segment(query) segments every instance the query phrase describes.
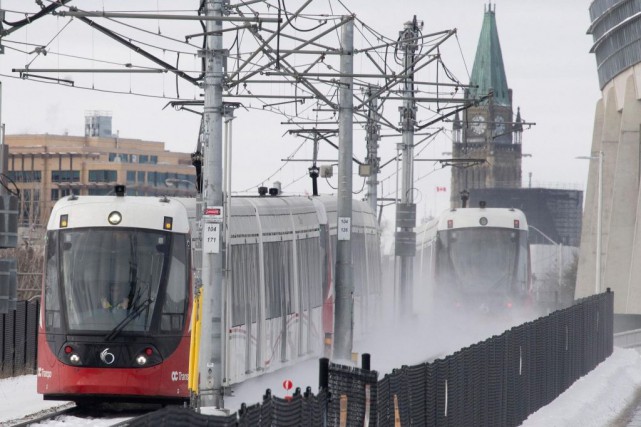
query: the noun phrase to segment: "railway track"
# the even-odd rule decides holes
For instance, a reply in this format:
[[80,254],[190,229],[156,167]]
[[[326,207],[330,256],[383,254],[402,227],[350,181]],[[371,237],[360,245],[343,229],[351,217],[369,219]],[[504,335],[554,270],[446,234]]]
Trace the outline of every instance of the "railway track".
[[2,426],[13,427],[21,427],[42,425],[46,425],[51,421],[61,421],[69,425],[77,425],[82,424],[100,426],[126,425],[127,420],[144,414],[155,409],[134,407],[127,407],[125,408],[111,405],[107,406],[89,407],[79,407],[72,403],[47,410],[18,419],[3,423]]
[[3,425],[14,427],[24,427],[40,423],[45,421],[54,419],[57,417],[67,415],[71,415],[79,409],[72,403],[71,403],[58,407],[44,410],[37,413],[26,416],[22,418],[5,422]]

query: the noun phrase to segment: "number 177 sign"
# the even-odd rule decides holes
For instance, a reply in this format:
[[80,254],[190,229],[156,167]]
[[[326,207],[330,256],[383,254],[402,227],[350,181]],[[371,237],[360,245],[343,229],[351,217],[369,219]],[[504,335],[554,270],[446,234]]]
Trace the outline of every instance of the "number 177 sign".
[[351,218],[347,217],[338,217],[338,240],[350,240],[351,228]]

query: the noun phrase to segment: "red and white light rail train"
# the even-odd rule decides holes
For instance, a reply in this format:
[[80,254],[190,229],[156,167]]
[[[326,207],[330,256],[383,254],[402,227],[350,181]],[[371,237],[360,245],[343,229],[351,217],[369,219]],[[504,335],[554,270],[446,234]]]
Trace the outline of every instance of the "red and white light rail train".
[[[197,236],[196,201],[192,199],[125,196],[122,188],[113,196],[71,196],[58,201],[54,207],[47,226],[45,264],[38,344],[37,390],[47,399],[71,400],[81,403],[100,401],[184,402],[189,399],[188,372],[195,269],[201,257],[193,251],[192,236]],[[224,304],[225,346],[224,387],[300,361],[321,355],[333,332],[333,259],[336,247],[336,197],[316,197],[252,197],[232,199],[228,271]],[[379,254],[380,236],[375,216],[363,202],[353,201],[352,246],[354,271],[355,327],[362,327],[379,309],[381,291]]]

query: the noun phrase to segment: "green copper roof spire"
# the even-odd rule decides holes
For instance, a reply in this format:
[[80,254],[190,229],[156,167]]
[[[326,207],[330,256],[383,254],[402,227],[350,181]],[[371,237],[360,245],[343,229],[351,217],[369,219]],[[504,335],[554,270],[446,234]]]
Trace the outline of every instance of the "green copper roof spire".
[[507,81],[503,61],[496,23],[495,14],[496,5],[492,8],[491,2],[485,10],[484,18],[478,44],[474,63],[470,80],[470,85],[478,85],[478,88],[470,88],[470,96],[479,97],[487,94],[491,88],[494,90],[494,104],[503,105],[509,105],[509,98]]

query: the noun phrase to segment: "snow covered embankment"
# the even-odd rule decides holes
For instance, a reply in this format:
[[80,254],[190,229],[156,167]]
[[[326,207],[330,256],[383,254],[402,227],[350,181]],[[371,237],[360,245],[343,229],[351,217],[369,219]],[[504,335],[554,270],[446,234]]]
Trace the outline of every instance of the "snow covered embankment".
[[576,427],[625,425],[623,418],[637,401],[641,387],[641,356],[636,350],[615,348],[612,355],[584,377],[580,378],[568,389],[548,405],[528,417],[521,426],[527,427]]

